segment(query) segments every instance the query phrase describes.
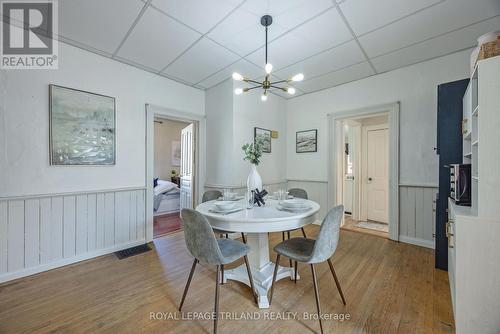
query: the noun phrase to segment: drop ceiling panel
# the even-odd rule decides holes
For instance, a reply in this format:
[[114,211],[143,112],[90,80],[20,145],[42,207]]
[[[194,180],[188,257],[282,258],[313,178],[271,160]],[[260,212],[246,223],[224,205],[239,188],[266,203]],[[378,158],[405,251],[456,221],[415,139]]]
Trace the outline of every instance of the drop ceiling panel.
[[449,32],[480,21],[488,19],[500,14],[500,1],[496,0],[455,0],[444,2],[415,14],[383,28],[363,36],[359,39],[363,47],[370,57],[378,56],[415,43],[427,39]]
[[[110,54],[114,53],[123,39],[144,5],[142,2],[135,0],[88,0],[84,1],[59,1],[59,35],[72,40]],[[113,24],[109,24],[112,20]]]
[[159,71],[172,61],[198,39],[201,35],[193,30],[177,22],[155,9],[150,7],[146,11],[118,53],[118,56],[123,58],[128,59]]
[[152,5],[165,12],[198,31],[202,33],[206,33],[235,8],[241,3],[241,0],[205,0],[201,1],[197,0],[153,0]]
[[477,43],[477,37],[488,32],[499,28],[498,20],[494,18],[456,31],[397,51],[371,60],[378,72],[387,71],[441,56],[463,49],[474,47]]
[[185,80],[194,84],[199,82],[211,74],[216,72],[236,61],[239,57],[235,54],[231,52],[207,38],[204,37],[185,53],[163,71],[165,74],[184,79]]
[[379,0],[375,1],[357,0],[350,0],[342,3],[340,7],[346,18],[356,34],[360,35],[373,30],[424,8],[444,0]]
[[303,22],[333,6],[331,0],[271,0],[255,0],[253,1],[246,1],[241,8],[260,17],[265,14],[271,15],[273,18],[273,24],[277,24],[288,29],[292,29]]
[[[234,51],[240,55],[244,56],[256,50],[265,44],[265,34],[263,26],[260,23],[260,16],[241,9],[237,9],[209,33],[208,37]],[[268,31],[268,38],[271,40],[286,32],[285,28],[276,23],[271,26]]]
[[[316,45],[323,50],[335,46],[352,39],[352,34],[351,34],[337,10],[334,8],[325,12],[319,16],[293,30],[293,33],[300,35],[307,40]],[[303,47],[299,45],[296,47]]]
[[361,50],[355,41],[352,41],[311,57],[290,66],[282,70],[276,72],[277,75],[281,77],[288,78],[298,73],[304,73],[306,80],[323,74],[329,72],[343,68],[366,60]]
[[337,71],[335,71],[310,80],[306,80],[295,85],[300,89],[306,92],[311,92],[335,86],[367,77],[374,74],[373,70],[367,62],[365,62]]
[[264,70],[249,62],[241,58],[240,60],[212,75],[200,82],[199,85],[205,88],[209,88],[214,86],[231,77],[233,72],[237,72],[245,76],[253,79],[260,76],[264,73]]

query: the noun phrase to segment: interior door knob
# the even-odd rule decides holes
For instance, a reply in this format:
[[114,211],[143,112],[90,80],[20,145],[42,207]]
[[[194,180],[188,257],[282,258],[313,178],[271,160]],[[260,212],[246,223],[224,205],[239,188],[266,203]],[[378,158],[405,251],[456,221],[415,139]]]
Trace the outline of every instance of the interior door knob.
[[370,177],[369,176],[368,181],[372,181],[372,178]]

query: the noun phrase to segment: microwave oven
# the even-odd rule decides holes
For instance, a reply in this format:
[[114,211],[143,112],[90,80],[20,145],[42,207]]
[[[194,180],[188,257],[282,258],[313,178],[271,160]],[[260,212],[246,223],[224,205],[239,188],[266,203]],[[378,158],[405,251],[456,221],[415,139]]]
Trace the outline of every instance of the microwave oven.
[[471,204],[471,164],[450,164],[450,197],[457,205],[470,206]]

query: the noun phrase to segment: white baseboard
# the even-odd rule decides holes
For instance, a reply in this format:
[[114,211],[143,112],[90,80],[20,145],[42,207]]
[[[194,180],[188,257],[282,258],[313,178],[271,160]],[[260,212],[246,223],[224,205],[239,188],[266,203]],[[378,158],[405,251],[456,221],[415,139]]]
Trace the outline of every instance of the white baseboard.
[[49,263],[30,268],[28,268],[18,271],[5,273],[0,275],[0,283],[3,283],[12,280],[32,275],[65,266],[71,264],[90,259],[125,249],[136,246],[146,243],[145,239],[135,241],[114,246],[90,252],[75,256],[70,258],[62,259]]
[[402,242],[415,245],[424,247],[432,249],[436,248],[435,247],[434,241],[417,238],[415,238],[403,235],[399,235],[399,241]]

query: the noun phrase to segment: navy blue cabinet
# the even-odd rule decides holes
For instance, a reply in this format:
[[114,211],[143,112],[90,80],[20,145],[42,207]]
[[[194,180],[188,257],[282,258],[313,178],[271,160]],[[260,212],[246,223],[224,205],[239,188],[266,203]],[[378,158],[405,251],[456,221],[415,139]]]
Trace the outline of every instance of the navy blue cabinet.
[[435,267],[444,270],[448,270],[448,248],[445,230],[448,217],[447,213],[448,199],[450,192],[450,171],[448,165],[456,163],[462,163],[462,131],[461,127],[463,115],[463,97],[470,79],[465,79],[457,81],[438,85],[437,126],[437,143],[436,152],[439,156],[439,186],[436,204],[435,249]]

